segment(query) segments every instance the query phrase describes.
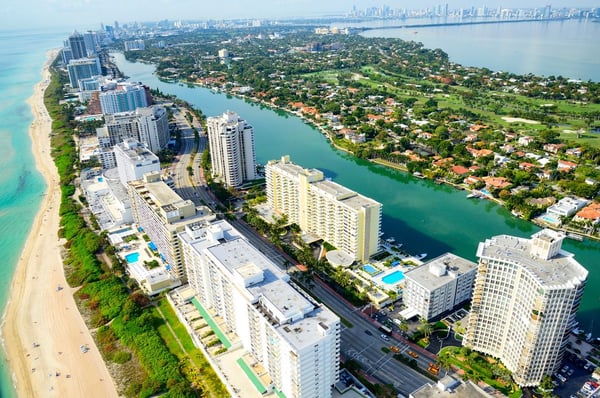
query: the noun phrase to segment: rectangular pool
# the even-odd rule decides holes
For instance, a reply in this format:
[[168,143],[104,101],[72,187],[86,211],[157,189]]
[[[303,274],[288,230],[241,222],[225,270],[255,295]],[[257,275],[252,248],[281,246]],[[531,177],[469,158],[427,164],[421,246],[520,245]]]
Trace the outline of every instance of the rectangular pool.
[[382,282],[386,283],[391,285],[396,284],[401,281],[405,278],[403,272],[398,270],[395,271],[383,277],[382,278]]
[[371,275],[377,274],[378,270],[370,264],[365,264],[362,268],[364,271]]

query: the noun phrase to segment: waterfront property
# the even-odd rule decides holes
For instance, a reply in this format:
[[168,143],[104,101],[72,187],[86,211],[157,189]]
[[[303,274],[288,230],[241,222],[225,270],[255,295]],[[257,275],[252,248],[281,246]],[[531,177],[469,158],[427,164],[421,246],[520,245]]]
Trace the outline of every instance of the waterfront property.
[[239,339],[247,357],[253,363],[260,364],[266,379],[262,384],[270,390],[276,389],[288,397],[331,397],[332,387],[339,379],[340,343],[340,322],[338,317],[328,309],[312,300],[308,295],[295,289],[289,283],[290,277],[252,245],[234,228],[222,219],[209,225],[199,223],[187,225],[184,232],[179,235],[190,285],[194,291],[199,308],[218,314],[223,321],[222,328],[225,333],[233,333]]
[[291,162],[289,156],[284,156],[279,160],[271,160],[266,165],[267,203],[276,212],[287,215],[289,221],[298,224],[302,231],[316,235],[360,262],[365,262],[379,250],[379,241],[382,207],[380,203],[364,196],[325,178],[322,171],[314,169],[305,169]]
[[511,372],[514,380],[519,386],[537,386],[545,375],[549,375],[558,370],[564,354],[568,336],[576,324],[575,316],[582,296],[588,273],[574,258],[572,254],[561,249],[564,233],[545,229],[533,235],[531,239],[520,238],[506,235],[495,236],[479,244],[477,252],[479,262],[468,323],[463,345],[500,359]]
[[407,318],[418,315],[427,320],[435,318],[456,308],[470,299],[477,266],[474,262],[467,260],[451,253],[447,253],[405,273],[406,282],[402,300],[407,307],[403,315]]

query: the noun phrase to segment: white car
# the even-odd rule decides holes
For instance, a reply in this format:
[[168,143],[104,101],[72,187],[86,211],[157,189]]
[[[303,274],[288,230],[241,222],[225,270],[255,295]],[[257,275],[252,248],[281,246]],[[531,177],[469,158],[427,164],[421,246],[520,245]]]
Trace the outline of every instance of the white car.
[[388,336],[384,334],[381,334],[381,338],[385,341],[389,341],[390,340]]

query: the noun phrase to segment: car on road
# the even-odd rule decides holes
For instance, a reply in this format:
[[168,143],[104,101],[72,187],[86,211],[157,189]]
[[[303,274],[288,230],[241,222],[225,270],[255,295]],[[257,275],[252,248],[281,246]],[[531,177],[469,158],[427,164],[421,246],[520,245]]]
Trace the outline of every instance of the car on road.
[[384,334],[381,334],[380,336],[384,341],[388,341],[390,340],[388,336]]
[[418,358],[419,356],[418,354],[413,351],[409,350],[408,352],[408,356],[409,355],[414,358]]
[[391,345],[389,349],[395,353],[397,353],[401,350],[400,349],[399,347],[395,345]]
[[363,331],[366,332],[364,333],[370,336],[374,335],[373,334],[371,331],[367,330]]

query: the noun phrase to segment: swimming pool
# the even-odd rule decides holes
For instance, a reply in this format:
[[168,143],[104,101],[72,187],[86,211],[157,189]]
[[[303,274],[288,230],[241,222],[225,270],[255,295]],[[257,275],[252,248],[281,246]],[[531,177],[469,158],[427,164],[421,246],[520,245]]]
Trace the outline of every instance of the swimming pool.
[[403,280],[404,279],[404,275],[402,271],[397,270],[383,277],[382,278],[382,282],[392,285],[397,283]]
[[126,261],[131,264],[132,263],[138,262],[139,258],[139,254],[138,252],[134,252],[125,256]]
[[371,275],[372,275],[378,272],[378,270],[370,264],[367,264],[362,267],[363,270]]
[[559,220],[558,220],[550,215],[549,214],[545,214],[539,218],[541,218],[543,220],[548,223],[556,225],[559,224]]

